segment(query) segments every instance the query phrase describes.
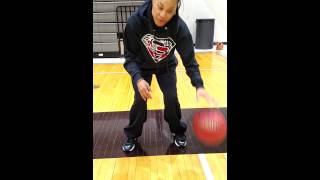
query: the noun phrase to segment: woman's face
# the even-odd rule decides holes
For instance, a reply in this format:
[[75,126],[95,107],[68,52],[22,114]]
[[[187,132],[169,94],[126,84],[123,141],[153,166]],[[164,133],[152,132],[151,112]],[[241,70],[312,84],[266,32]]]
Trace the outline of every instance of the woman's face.
[[170,21],[170,20],[176,13],[177,4],[177,0],[153,0],[152,5],[152,13],[153,19],[155,23],[158,27],[163,27],[166,23]]

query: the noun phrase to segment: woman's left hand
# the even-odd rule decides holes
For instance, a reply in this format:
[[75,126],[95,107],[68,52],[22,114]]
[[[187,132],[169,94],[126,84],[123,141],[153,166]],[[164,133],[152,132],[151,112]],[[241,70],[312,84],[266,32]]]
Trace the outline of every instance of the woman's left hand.
[[211,105],[219,106],[218,105],[218,103],[206,92],[204,88],[200,87],[201,88],[197,88],[196,94],[196,98],[198,102],[200,98],[201,97],[202,97]]

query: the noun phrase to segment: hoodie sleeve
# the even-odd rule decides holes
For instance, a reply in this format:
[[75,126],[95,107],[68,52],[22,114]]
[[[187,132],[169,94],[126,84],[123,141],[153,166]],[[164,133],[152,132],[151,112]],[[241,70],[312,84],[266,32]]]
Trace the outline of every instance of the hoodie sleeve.
[[177,44],[176,48],[182,60],[183,64],[186,69],[186,72],[190,79],[191,79],[191,83],[194,87],[198,88],[200,87],[204,87],[203,82],[199,69],[199,65],[196,61],[195,57],[193,44],[192,37],[187,27],[184,23],[181,24],[183,24],[179,31],[177,40]]
[[[139,79],[142,78],[140,69],[137,64],[141,63],[141,61],[138,56],[139,48],[139,42],[140,40],[136,31],[133,27],[132,21],[128,20],[124,32],[124,56],[125,58],[124,67],[126,70],[130,75],[134,83],[136,84]],[[139,27],[136,24],[135,27]],[[133,20],[132,17],[131,20]]]

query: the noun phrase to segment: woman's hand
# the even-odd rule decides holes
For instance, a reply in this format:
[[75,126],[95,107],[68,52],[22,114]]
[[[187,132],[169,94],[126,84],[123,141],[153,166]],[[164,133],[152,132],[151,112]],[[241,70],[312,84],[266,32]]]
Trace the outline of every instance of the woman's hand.
[[146,101],[149,97],[150,99],[152,98],[151,93],[152,92],[150,87],[148,83],[148,82],[143,79],[139,79],[137,82],[137,84],[138,90],[143,100]]
[[218,103],[206,92],[204,88],[200,87],[201,88],[197,88],[196,94],[196,98],[198,102],[201,96],[202,97],[212,106],[213,105],[215,105],[217,107],[218,107]]

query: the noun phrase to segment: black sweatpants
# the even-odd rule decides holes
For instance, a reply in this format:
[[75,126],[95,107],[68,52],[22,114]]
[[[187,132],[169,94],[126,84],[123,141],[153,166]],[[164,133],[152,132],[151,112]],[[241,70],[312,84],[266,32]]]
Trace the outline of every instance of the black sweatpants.
[[[164,103],[165,107],[164,112],[164,117],[165,121],[169,124],[169,126],[171,133],[180,134],[184,134],[187,128],[187,125],[181,121],[181,112],[180,105],[178,100],[177,93],[176,82],[177,82],[175,69],[173,69],[160,73],[155,73],[157,80],[164,97]],[[147,118],[147,102],[143,100],[139,92],[136,84],[132,82],[135,91],[134,102],[131,108],[129,116],[129,125],[124,128],[124,131],[127,137],[137,137],[141,136],[144,122],[146,122]],[[142,73],[142,76],[149,84],[151,87],[152,74],[148,73]]]

